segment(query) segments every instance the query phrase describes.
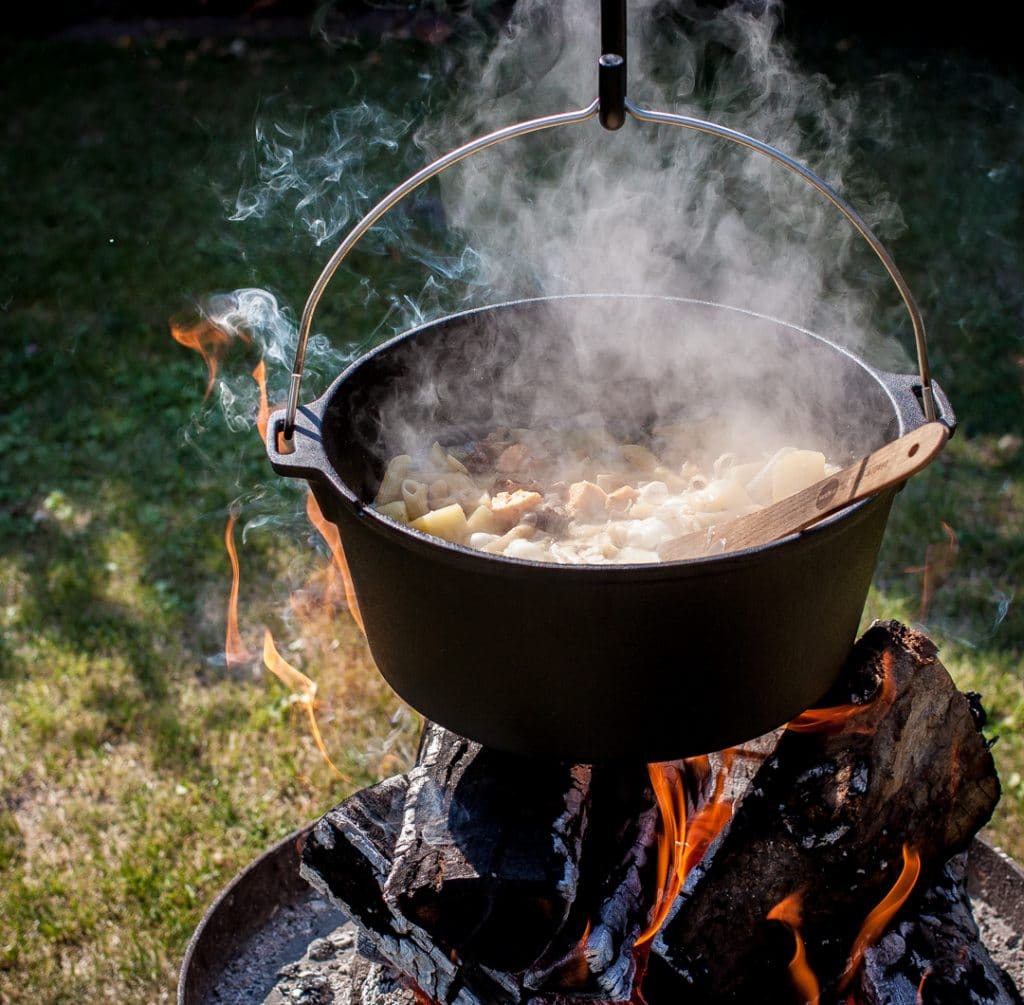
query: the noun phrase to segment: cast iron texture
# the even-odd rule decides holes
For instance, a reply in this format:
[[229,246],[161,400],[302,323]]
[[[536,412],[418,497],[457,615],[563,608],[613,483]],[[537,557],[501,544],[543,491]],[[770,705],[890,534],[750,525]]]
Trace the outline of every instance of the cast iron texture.
[[[584,762],[618,759],[657,761],[721,749],[769,731],[818,701],[834,683],[854,640],[893,498],[893,490],[852,506],[808,531],[761,547],[712,558],[652,565],[560,566],[489,555],[438,540],[382,517],[370,508],[386,459],[379,430],[401,418],[446,443],[479,435],[495,424],[528,425],[555,402],[565,417],[597,407],[627,441],[659,415],[679,411],[690,421],[726,421],[737,402],[756,420],[799,426],[834,462],[845,463],[923,424],[913,376],[884,373],[813,333],[748,312],[696,301],[632,296],[590,296],[523,301],[450,317],[407,332],[356,362],[315,402],[300,409],[293,454],[281,454],[275,446],[283,412],[271,417],[268,450],[276,472],[308,480],[324,513],[340,530],[373,657],[390,686],[425,716],[467,737],[505,751]],[[617,343],[584,346],[588,332],[617,333]],[[952,411],[939,392],[944,420],[953,425]]]

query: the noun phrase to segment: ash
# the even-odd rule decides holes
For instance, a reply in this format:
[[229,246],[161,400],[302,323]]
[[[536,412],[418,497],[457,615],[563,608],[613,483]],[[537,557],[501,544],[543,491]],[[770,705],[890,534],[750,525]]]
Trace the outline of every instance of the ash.
[[971,898],[975,920],[978,925],[982,943],[986,946],[995,962],[1010,976],[1018,988],[1024,988],[1024,952],[1022,952],[1022,935],[1012,919],[1006,917],[984,899],[972,894]]
[[[330,904],[312,891],[297,903],[282,907],[225,969],[215,990],[201,1005],[415,1005],[417,999],[385,964],[370,961],[358,953],[358,929]],[[995,960],[1020,986],[1024,986],[1024,959],[1021,955],[1021,936],[1013,922],[975,891],[971,900],[982,940]]]
[[273,916],[242,948],[222,972],[214,990],[202,1001],[202,1005],[415,1005],[416,998],[385,965],[368,960],[358,953],[358,928],[329,903],[311,890],[295,902],[280,906]]

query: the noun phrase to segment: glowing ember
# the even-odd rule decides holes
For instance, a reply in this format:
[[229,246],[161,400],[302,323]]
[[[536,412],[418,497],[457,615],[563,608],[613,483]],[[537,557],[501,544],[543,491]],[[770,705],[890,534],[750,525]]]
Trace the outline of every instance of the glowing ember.
[[920,855],[906,844],[903,847],[903,868],[891,890],[869,914],[855,940],[850,956],[839,981],[838,988],[840,992],[847,987],[861,965],[866,950],[878,940],[895,914],[902,906],[913,889],[920,873],[921,863]]
[[238,607],[240,572],[234,541],[234,527],[239,513],[233,510],[230,514],[225,530],[225,544],[232,570],[232,583],[229,596],[225,645],[225,660],[229,667],[249,661],[251,656],[242,641],[238,626]]
[[304,707],[307,715],[315,744],[329,766],[339,778],[351,784],[352,780],[335,766],[328,753],[316,721],[315,708],[316,683],[286,661],[277,650],[270,630],[266,630],[264,635],[263,658],[265,666],[281,680],[294,694],[296,702]]
[[[207,365],[208,379],[204,397],[208,397],[215,383],[220,361],[224,356],[230,345],[233,336],[204,317],[190,324],[171,321],[170,328],[172,337],[182,345],[199,353]],[[238,336],[246,342],[251,341],[245,333],[237,332]]]
[[823,733],[829,735],[845,733],[868,733],[874,730],[878,720],[890,707],[896,695],[896,685],[891,654],[887,651],[882,654],[882,681],[877,693],[871,700],[863,704],[849,704],[805,711],[787,724],[786,729],[797,733]]
[[810,1003],[819,1001],[820,991],[817,979],[807,962],[805,947],[800,931],[802,920],[802,894],[798,892],[783,899],[767,914],[767,919],[781,922],[789,928],[795,940],[795,952],[789,964],[790,978],[801,1002]]

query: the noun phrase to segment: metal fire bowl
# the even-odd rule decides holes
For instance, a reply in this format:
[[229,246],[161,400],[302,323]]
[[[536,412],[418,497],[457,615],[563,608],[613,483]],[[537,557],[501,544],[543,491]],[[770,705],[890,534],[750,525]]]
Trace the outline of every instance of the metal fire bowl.
[[[179,976],[177,1005],[261,1005],[274,986],[281,968],[302,958],[310,944],[334,931],[348,920],[299,876],[299,844],[313,823],[288,835],[237,875],[209,907],[189,943]],[[979,837],[970,847],[968,887],[985,943],[997,964],[1009,973],[1019,987],[1024,988],[1024,954],[1020,951],[1024,934],[1024,870],[1004,853]]]

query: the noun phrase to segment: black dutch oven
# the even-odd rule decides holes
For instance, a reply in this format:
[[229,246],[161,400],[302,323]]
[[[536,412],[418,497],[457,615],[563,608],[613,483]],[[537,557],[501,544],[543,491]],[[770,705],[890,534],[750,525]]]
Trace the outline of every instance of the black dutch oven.
[[[834,682],[855,637],[895,490],[872,497],[802,533],[756,548],[700,560],[642,565],[563,566],[490,555],[428,536],[378,514],[370,506],[384,468],[378,432],[401,407],[405,420],[444,441],[457,442],[513,422],[506,409],[521,402],[524,415],[534,415],[539,384],[558,382],[574,390],[563,402],[568,417],[602,400],[612,427],[641,432],[650,423],[652,401],[664,408],[668,384],[677,414],[704,420],[708,404],[742,400],[767,419],[784,406],[823,431],[815,446],[844,463],[923,424],[918,377],[880,372],[829,341],[802,329],[735,309],[687,300],[621,296],[597,296],[517,302],[449,317],[407,332],[356,362],[316,401],[300,409],[289,454],[268,443],[275,471],[308,480],[322,511],[340,530],[371,652],[382,674],[401,696],[424,715],[468,737],[507,751],[587,761],[615,758],[662,760],[725,747],[771,730],[817,701]],[[597,393],[564,333],[567,314],[593,317],[629,333],[631,349],[644,356],[644,332],[670,333],[686,346],[687,335],[718,328],[712,353],[702,363],[681,347],[679,368],[648,386],[635,375],[621,376]],[[717,362],[720,356],[767,361],[744,382]],[[517,389],[519,363],[536,364],[537,383]],[[806,380],[813,368],[831,375],[828,384]],[[284,419],[280,412],[271,419],[279,437]],[[939,392],[943,418],[952,413]]]
[[[744,551],[696,560],[632,566],[565,566],[490,555],[428,536],[376,513],[371,506],[387,457],[379,432],[399,415],[441,442],[480,435],[496,424],[523,425],[536,420],[545,386],[558,380],[560,418],[597,406],[630,439],[647,429],[656,413],[703,419],[742,404],[746,417],[817,434],[817,448],[843,464],[937,417],[953,427],[952,411],[928,373],[923,324],[907,285],[887,252],[856,212],[811,171],[758,140],[703,120],[641,109],[624,98],[624,60],[601,59],[600,97],[584,109],[514,125],[455,149],[396,188],[348,235],[319,277],[304,310],[287,409],[271,416],[266,448],[277,473],[307,479],[324,514],[340,531],[372,654],[383,676],[405,700],[427,717],[467,737],[506,751],[585,762],[611,759],[662,760],[724,748],[775,728],[822,698],[839,674],[854,640],[895,490],[882,492],[797,535]],[[914,328],[920,373],[908,376],[881,372],[824,337],[779,321],[727,306],[682,299],[609,295],[545,299],[505,304],[432,322],[394,339],[349,367],[316,402],[299,407],[299,387],[313,312],[341,260],[372,224],[418,185],[478,150],[518,135],[599,117],[606,128],[617,128],[627,113],[638,121],[676,125],[741,144],[801,176],[833,204],[874,250],[902,296]],[[582,338],[565,336],[587,330],[618,332],[618,345],[629,344],[617,367],[595,366]],[[722,365],[727,360],[757,360],[754,373]],[[658,360],[657,374],[631,361]]]

